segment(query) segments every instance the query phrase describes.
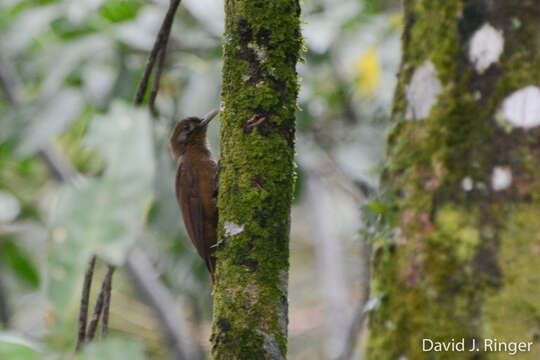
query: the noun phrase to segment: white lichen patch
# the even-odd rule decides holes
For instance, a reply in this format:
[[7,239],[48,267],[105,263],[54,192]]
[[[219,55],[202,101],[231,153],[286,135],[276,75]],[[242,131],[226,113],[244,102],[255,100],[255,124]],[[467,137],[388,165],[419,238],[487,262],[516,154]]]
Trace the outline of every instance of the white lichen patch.
[[482,93],[478,90],[473,93],[473,99],[476,101],[478,101],[482,99]]
[[238,225],[233,222],[226,222],[224,223],[225,235],[228,236],[233,236],[241,233],[244,229],[244,225]]
[[461,184],[462,189],[466,192],[470,192],[473,188],[474,182],[473,184],[473,180],[469,177],[466,177],[462,179]]
[[266,61],[267,57],[265,49],[257,44],[252,42],[248,43],[248,48],[252,49],[254,51],[259,63],[262,63]]
[[376,309],[379,308],[381,298],[378,296],[372,296],[374,297],[370,297],[369,299],[364,306],[363,312],[371,312]]
[[409,84],[406,89],[406,96],[407,104],[406,119],[422,120],[428,117],[432,107],[436,104],[438,95],[442,92],[442,87],[437,75],[437,70],[431,61],[427,59],[420,67],[416,68]]
[[511,185],[512,181],[512,173],[509,167],[495,167],[492,172],[491,181],[492,189],[496,191],[500,191],[506,189]]
[[540,125],[540,89],[536,86],[530,85],[514,92],[504,99],[500,110],[498,116],[501,116],[504,121],[516,127],[528,129]]
[[477,72],[481,74],[486,70],[494,63],[498,61],[504,47],[504,40],[502,32],[497,30],[488,23],[485,23],[480,29],[475,32],[471,39],[469,47],[469,60],[474,66]]

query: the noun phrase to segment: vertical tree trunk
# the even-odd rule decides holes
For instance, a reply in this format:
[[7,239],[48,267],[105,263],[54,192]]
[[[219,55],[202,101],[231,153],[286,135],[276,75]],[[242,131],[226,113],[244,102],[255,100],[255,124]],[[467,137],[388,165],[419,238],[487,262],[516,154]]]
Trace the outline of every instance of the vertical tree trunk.
[[[510,351],[497,352],[488,340],[537,342],[540,331],[540,272],[537,267],[540,256],[540,87],[540,1],[446,0],[407,0],[405,4],[406,27],[403,37],[403,57],[394,104],[395,127],[389,138],[389,162],[384,176],[388,189],[384,201],[383,221],[375,243],[373,292],[382,299],[370,317],[369,359],[424,359],[428,358],[485,359],[505,358]],[[422,339],[447,342],[464,340],[466,352],[422,352]],[[540,359],[540,347],[537,343],[527,351],[517,353],[519,359]],[[475,339],[480,351],[467,352]]]
[[222,94],[223,108],[221,115],[221,167],[218,204],[219,212],[216,283],[214,290],[214,319],[211,340],[211,351],[213,359],[285,359],[287,348],[288,301],[287,296],[290,214],[294,173],[293,169],[296,100],[298,89],[295,67],[302,41],[299,26],[300,7],[297,0],[254,1],[248,0],[225,1],[226,25],[224,40],[224,60]]

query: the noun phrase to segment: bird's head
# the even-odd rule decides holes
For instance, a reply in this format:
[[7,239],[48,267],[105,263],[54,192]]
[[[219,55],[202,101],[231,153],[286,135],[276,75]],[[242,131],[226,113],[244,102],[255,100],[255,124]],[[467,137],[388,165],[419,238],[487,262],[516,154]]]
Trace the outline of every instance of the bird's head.
[[206,139],[206,132],[207,126],[212,119],[219,113],[219,109],[215,109],[202,118],[196,117],[189,117],[182,120],[176,124],[169,140],[169,145],[174,159],[176,160],[185,153],[190,146],[198,144],[205,145]]

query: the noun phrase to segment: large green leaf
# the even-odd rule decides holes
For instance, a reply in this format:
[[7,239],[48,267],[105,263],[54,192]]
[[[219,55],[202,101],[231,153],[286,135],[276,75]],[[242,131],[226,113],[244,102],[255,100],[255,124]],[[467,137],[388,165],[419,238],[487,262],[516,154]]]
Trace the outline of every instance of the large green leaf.
[[105,161],[106,167],[101,178],[79,181],[79,186],[65,185],[59,193],[52,221],[52,233],[53,241],[48,281],[48,296],[59,309],[71,304],[78,288],[88,259],[91,253],[96,253],[102,258],[118,266],[122,263],[128,250],[142,229],[144,223],[146,211],[151,199],[154,173],[154,160],[152,146],[152,136],[148,113],[144,110],[137,110],[128,104],[114,103],[108,115],[96,117],[92,122],[85,143],[99,152]]

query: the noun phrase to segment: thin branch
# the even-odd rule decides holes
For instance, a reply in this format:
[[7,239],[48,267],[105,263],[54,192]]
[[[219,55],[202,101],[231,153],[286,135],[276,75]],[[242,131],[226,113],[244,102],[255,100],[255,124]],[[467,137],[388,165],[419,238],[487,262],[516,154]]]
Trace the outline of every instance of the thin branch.
[[164,66],[167,50],[167,45],[160,51],[159,55],[157,67],[154,75],[154,79],[153,79],[151,92],[149,97],[148,106],[149,109],[152,113],[154,110],[154,106],[156,97],[159,90],[160,85],[160,81]]
[[112,274],[115,268],[111,265],[108,265],[108,272],[110,272],[110,276],[106,277],[104,281],[105,290],[104,297],[102,324],[101,338],[105,338],[107,336],[108,332],[109,315],[110,309],[111,294],[112,286]]
[[[104,295],[103,286],[97,298],[94,308],[92,316],[88,325],[88,329],[85,341],[90,343],[94,338],[98,323],[102,312]],[[104,284],[102,282],[102,287]]]
[[93,313],[89,323],[88,328],[86,339],[87,342],[91,342],[95,336],[95,334],[99,320],[103,311],[106,294],[108,288],[112,281],[112,276],[114,272],[114,266],[108,266],[107,272],[103,280],[101,289],[95,304]]
[[80,350],[81,347],[85,340],[86,334],[86,330],[88,311],[90,292],[93,274],[96,260],[96,256],[94,255],[90,259],[86,273],[84,279],[81,298],[79,315],[78,326],[78,336],[76,346],[76,351]]
[[148,58],[147,63],[137,90],[134,102],[135,105],[140,105],[143,101],[144,97],[153,68],[159,53],[166,47],[169,36],[176,11],[181,1],[182,0],[170,0],[170,4],[162,24]]
[[162,331],[173,354],[175,360],[193,360],[202,359],[201,355],[191,339],[189,329],[178,312],[179,308],[174,305],[174,302],[167,289],[157,280],[158,276],[145,254],[138,248],[134,248],[128,256],[126,264],[126,270],[130,276],[135,287],[148,304],[153,310],[159,322]]

